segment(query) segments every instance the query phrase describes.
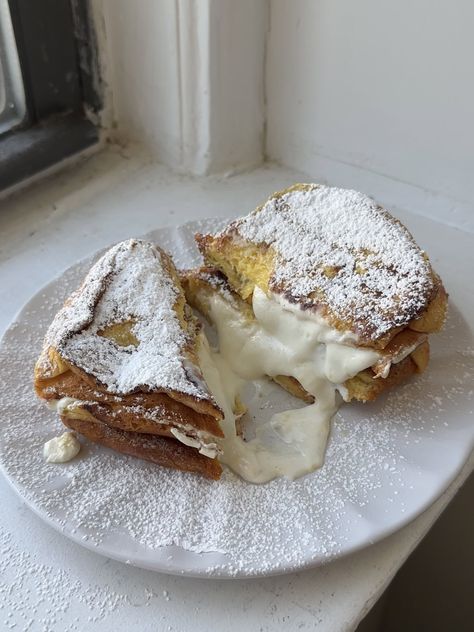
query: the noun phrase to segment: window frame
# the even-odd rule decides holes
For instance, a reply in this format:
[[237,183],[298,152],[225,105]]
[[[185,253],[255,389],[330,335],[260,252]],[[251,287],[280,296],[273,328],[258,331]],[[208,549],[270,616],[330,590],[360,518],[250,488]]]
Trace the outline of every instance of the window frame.
[[0,136],[0,190],[8,188],[70,156],[85,149],[99,141],[99,126],[90,119],[97,119],[102,105],[101,88],[96,39],[88,3],[83,0],[42,0],[38,3],[27,0],[9,0],[10,12],[23,79],[26,104],[26,116],[19,125]]

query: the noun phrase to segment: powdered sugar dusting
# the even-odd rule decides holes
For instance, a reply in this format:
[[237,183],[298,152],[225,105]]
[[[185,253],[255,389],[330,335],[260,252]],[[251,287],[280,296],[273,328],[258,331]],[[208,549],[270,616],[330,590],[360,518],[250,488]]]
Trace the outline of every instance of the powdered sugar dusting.
[[397,221],[367,196],[355,191],[319,185],[305,185],[305,190],[297,189],[269,199],[260,210],[238,220],[223,232],[235,232],[246,240],[269,245],[277,252],[277,264],[274,275],[270,282],[271,288],[308,307],[326,306],[340,320],[351,323],[355,332],[365,337],[377,339],[394,327],[404,325],[423,312],[432,294],[433,284],[430,265],[406,229]]
[[[55,347],[64,358],[95,377],[113,393],[127,394],[142,389],[176,391],[207,399],[211,397],[198,367],[192,363],[184,348],[191,340],[183,329],[174,308],[180,293],[166,267],[163,252],[150,243],[137,240],[129,240],[118,244],[112,248],[93,266],[82,285],[58,313],[47,333],[46,344]],[[123,346],[99,334],[107,326],[128,321],[133,321],[132,333],[138,341],[138,345]]]
[[[473,399],[474,353],[466,324],[453,307],[447,329],[434,340],[433,358],[427,373],[373,405],[349,405],[342,408],[335,421],[325,463],[322,469],[294,482],[277,480],[265,485],[249,485],[227,470],[218,482],[158,467],[84,442],[80,457],[59,467],[46,464],[41,455],[42,443],[61,431],[61,424],[32,394],[31,373],[44,329],[67,292],[78,283],[85,267],[73,269],[33,300],[7,335],[0,352],[3,431],[0,436],[0,459],[5,472],[27,501],[65,533],[93,549],[142,565],[168,571],[230,576],[263,574],[304,567],[308,564],[321,563],[381,537],[421,511],[445,487],[468,454],[474,438],[472,419]],[[268,403],[265,392],[253,401],[251,414],[258,416]],[[108,599],[105,610],[115,602],[120,606],[125,596],[96,594],[99,600]],[[179,253],[185,266],[198,264],[195,253]],[[48,582],[52,574],[45,568],[39,570]],[[32,560],[25,561],[29,568],[34,568]],[[200,230],[196,225],[183,231]],[[59,603],[68,605],[64,595]]]

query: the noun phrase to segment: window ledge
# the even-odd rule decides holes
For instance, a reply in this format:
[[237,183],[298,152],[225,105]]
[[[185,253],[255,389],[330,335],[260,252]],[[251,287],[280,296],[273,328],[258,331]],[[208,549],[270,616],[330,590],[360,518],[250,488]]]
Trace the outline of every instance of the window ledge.
[[30,128],[15,130],[0,138],[0,191],[8,188],[95,144],[99,141],[98,129],[82,115],[76,114],[70,114],[55,118]]

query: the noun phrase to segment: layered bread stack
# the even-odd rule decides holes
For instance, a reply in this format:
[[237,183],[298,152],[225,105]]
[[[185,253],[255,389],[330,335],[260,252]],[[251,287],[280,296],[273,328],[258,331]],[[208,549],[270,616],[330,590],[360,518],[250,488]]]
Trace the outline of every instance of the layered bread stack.
[[200,325],[186,303],[176,270],[169,256],[154,244],[132,239],[118,244],[107,252],[93,267],[78,290],[74,292],[56,316],[46,335],[43,350],[35,368],[35,391],[56,410],[66,426],[92,440],[119,451],[146,459],[164,466],[195,472],[214,478],[219,478],[221,468],[216,459],[217,439],[223,436],[220,424],[222,413],[202,377],[198,357]]

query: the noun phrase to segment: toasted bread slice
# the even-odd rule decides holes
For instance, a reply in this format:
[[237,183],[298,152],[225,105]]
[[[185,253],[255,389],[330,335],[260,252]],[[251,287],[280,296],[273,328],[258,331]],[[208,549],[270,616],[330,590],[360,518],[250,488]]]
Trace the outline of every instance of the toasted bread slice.
[[250,300],[256,285],[266,293],[279,295],[287,301],[322,317],[336,330],[352,332],[357,338],[358,344],[382,350],[405,326],[421,333],[433,333],[441,328],[445,318],[447,297],[440,279],[433,270],[427,256],[417,245],[408,230],[387,211],[366,196],[357,192],[313,184],[297,184],[271,196],[264,204],[248,215],[229,224],[227,228],[215,235],[197,235],[196,239],[206,264],[217,268],[224,273],[231,287],[245,300]]
[[[346,400],[372,401],[383,392],[403,381],[415,373],[421,373],[427,366],[429,355],[429,348],[426,335],[405,328],[395,336],[384,349],[379,351],[379,360],[372,367],[361,372],[341,385]],[[242,318],[249,323],[256,320],[251,305],[232,290],[228,281],[220,270],[208,266],[197,269],[181,271],[180,276],[188,303],[200,311],[206,318],[210,318],[210,302],[213,296],[217,294],[239,312]],[[273,380],[279,384],[291,394],[309,403],[314,402],[314,397],[308,393],[293,376],[273,376]]]
[[429,360],[429,344],[426,340],[400,362],[392,364],[386,377],[381,379],[374,375],[373,368],[362,371],[355,376],[346,381],[344,385],[347,390],[349,400],[356,400],[365,402],[374,400],[385,391],[398,385],[405,381],[414,374],[421,373],[425,370]]
[[195,449],[173,439],[161,436],[132,432],[127,432],[90,419],[69,418],[65,416],[61,416],[63,423],[72,430],[82,435],[91,441],[105,446],[119,452],[152,462],[160,466],[195,473],[214,480],[220,479],[222,469],[218,461],[202,455]]
[[93,267],[78,290],[73,293],[56,316],[47,333],[41,355],[35,367],[35,388],[38,395],[56,406],[63,419],[98,422],[119,431],[176,437],[196,451],[210,455],[209,445],[215,444],[215,439],[223,436],[221,426],[222,412],[206,385],[199,365],[200,325],[187,305],[177,272],[169,256],[153,244],[133,239],[121,243],[109,250]]

